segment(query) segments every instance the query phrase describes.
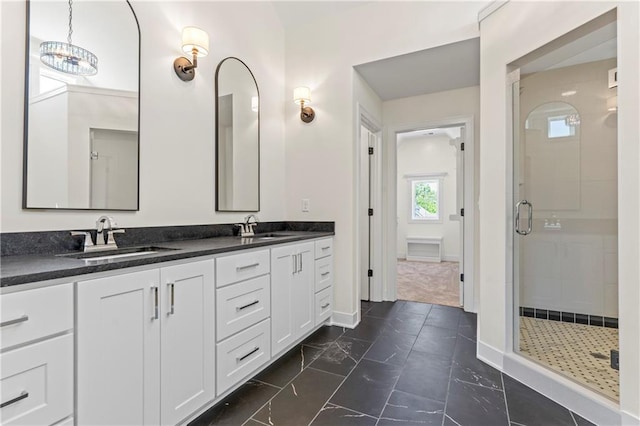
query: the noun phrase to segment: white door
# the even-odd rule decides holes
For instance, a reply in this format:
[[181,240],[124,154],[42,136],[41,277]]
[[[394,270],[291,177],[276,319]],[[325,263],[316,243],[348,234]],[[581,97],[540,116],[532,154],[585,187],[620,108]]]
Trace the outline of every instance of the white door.
[[314,326],[315,288],[314,278],[315,268],[314,243],[305,243],[297,246],[296,254],[297,258],[297,266],[294,276],[294,282],[292,288],[293,295],[292,295],[290,308],[293,313],[294,335],[294,340],[311,330]]
[[293,304],[292,300],[293,295],[294,275],[297,265],[296,246],[286,246],[272,249],[271,254],[271,301],[272,305],[271,314],[272,336],[272,356],[276,355],[293,342],[295,334],[294,325],[293,312],[291,308]]
[[160,423],[160,354],[159,350],[160,340],[159,290],[159,270],[151,270],[86,281],[77,283],[77,423],[85,425],[156,425]]
[[162,319],[161,346],[161,361],[162,365],[161,382],[161,416],[162,424],[174,425],[214,398],[215,344],[214,327],[215,323],[214,306],[214,259],[161,268],[161,304],[160,315]]

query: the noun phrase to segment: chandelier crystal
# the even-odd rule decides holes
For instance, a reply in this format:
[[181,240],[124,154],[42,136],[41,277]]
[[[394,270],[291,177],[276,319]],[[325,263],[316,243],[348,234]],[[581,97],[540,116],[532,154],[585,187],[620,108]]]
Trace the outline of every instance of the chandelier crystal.
[[72,44],[71,36],[73,32],[72,27],[72,0],[69,0],[69,27],[67,43],[58,41],[46,41],[40,44],[40,59],[46,65],[58,71],[75,75],[88,76],[95,75],[98,70],[98,59],[95,54],[81,47]]

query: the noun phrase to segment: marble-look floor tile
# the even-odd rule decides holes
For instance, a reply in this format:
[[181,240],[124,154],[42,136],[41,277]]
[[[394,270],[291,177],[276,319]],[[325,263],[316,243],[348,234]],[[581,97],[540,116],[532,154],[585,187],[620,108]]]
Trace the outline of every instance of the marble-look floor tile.
[[355,367],[358,362],[371,346],[371,342],[345,337],[340,337],[325,350],[311,365],[314,368],[343,376],[347,376],[351,370]]
[[408,301],[404,301],[404,304],[401,309],[401,312],[408,312],[426,315],[428,314],[432,307],[432,305],[427,303],[423,303]]
[[495,390],[462,382],[451,381],[446,408],[446,415],[456,423],[463,426],[505,426],[509,424],[504,397],[504,393],[500,390]]
[[393,391],[386,405],[377,426],[383,426],[401,424],[408,424],[441,425],[443,420],[444,410],[444,403],[397,391]]
[[389,301],[375,303],[374,306],[365,314],[368,316],[380,318],[387,319],[394,317],[401,309],[405,302],[401,301],[391,302]]
[[289,425],[296,426],[309,424],[343,380],[343,377],[310,368],[307,368],[265,405],[252,417],[256,420],[272,426]]
[[503,374],[503,379],[510,419],[513,422],[528,426],[545,425],[552,424],[555,426],[576,426],[569,410],[565,408],[548,398],[508,376]]
[[326,349],[329,345],[343,335],[345,331],[344,327],[332,326],[323,326],[302,342],[305,345],[317,347],[322,349]]
[[365,301],[366,300],[361,300],[360,304],[361,310],[361,316],[363,316],[373,307],[375,302]]
[[452,357],[455,349],[457,337],[457,331],[453,329],[444,328],[425,325],[421,330],[412,350],[432,354],[450,358]]
[[374,417],[331,404],[327,404],[320,412],[310,425],[313,426],[375,426],[378,419]]
[[247,420],[264,404],[275,395],[279,390],[278,388],[270,385],[250,380],[220,402],[190,423],[190,426],[228,425],[233,426],[241,425]]
[[458,338],[454,352],[451,378],[454,380],[467,382],[495,389],[502,389],[501,373],[496,369],[478,359],[476,355],[476,343],[465,338]]
[[281,388],[291,381],[296,375],[302,372],[304,368],[313,362],[323,351],[319,348],[303,345],[298,345],[289,351],[271,365],[265,370],[256,376],[255,379],[263,382],[277,386]]
[[415,336],[419,334],[427,315],[400,311],[394,316],[388,319],[385,325],[385,331],[390,332],[408,334]]
[[425,321],[425,325],[427,325],[457,330],[462,312],[462,309],[458,308],[450,307],[439,305],[433,305]]
[[356,328],[352,329],[346,329],[344,336],[372,342],[376,340],[383,330],[385,325],[385,319],[369,316],[364,316]]
[[476,327],[468,326],[459,326],[457,331],[458,335],[462,336],[468,339],[473,341],[477,341],[477,331]]
[[268,426],[270,425],[265,425],[262,423],[255,420],[251,418],[246,422],[242,425],[245,426]]
[[401,368],[396,366],[363,359],[351,373],[333,396],[329,402],[333,404],[348,408],[356,411],[376,417],[380,415],[396,381],[400,374]]
[[459,324],[460,327],[464,327],[469,326],[475,328],[477,327],[477,314],[469,312],[462,311],[460,315]]
[[417,336],[399,333],[392,333],[384,331],[376,341],[366,354],[364,358],[380,362],[402,366],[406,362]]
[[445,403],[449,382],[451,363],[451,358],[445,358],[435,355],[412,351],[409,356],[397,383],[394,389]]
[[595,426],[595,424],[573,412],[570,413],[574,419],[577,426]]

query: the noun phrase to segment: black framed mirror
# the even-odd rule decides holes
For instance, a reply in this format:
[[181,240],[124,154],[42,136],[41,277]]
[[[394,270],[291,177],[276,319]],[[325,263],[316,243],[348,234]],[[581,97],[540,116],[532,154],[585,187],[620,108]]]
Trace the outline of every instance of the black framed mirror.
[[23,209],[117,210],[139,210],[139,120],[140,32],[137,18],[129,1],[52,0],[31,0],[26,2],[26,63],[25,88]]
[[244,62],[234,57],[228,57],[221,61],[216,70],[215,78],[216,106],[215,128],[216,132],[216,211],[255,212],[260,211],[260,100],[258,87],[254,75]]

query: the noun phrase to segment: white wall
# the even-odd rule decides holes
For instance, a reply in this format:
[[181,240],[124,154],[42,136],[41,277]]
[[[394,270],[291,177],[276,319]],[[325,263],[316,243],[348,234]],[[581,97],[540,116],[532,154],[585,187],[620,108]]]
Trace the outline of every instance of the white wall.
[[482,147],[480,157],[480,285],[479,350],[498,365],[502,365],[502,356],[512,350],[508,348],[511,316],[507,309],[510,305],[512,279],[504,272],[508,270],[506,259],[511,246],[507,239],[507,229],[512,226],[511,207],[507,205],[507,195],[510,191],[509,146],[508,98],[510,87],[506,80],[507,64],[617,6],[618,10],[618,169],[619,229],[625,231],[619,233],[619,288],[621,373],[620,378],[620,409],[626,417],[626,423],[637,422],[640,415],[640,318],[639,254],[640,240],[639,216],[640,186],[638,136],[640,132],[640,108],[638,94],[640,90],[640,36],[639,29],[640,5],[636,2],[581,2],[578,8],[573,2],[508,2],[481,23],[481,133]]
[[[141,32],[140,181],[140,212],[118,212],[114,215],[122,227],[222,223],[236,223],[245,213],[215,213],[214,198],[214,112],[214,75],[217,64],[225,57],[236,56],[245,61],[255,75],[261,94],[261,203],[260,221],[281,220],[286,217],[285,203],[284,138],[284,31],[270,3],[196,2],[133,1],[132,5],[138,18]],[[22,210],[22,165],[24,68],[15,64],[22,64],[21,47],[16,55],[16,39],[21,40],[25,31],[25,2],[2,2],[1,7],[1,76],[2,106],[1,152],[2,232],[87,228],[95,227],[95,219],[104,212],[54,211],[36,211]],[[199,26],[210,34],[210,55],[200,59],[195,79],[191,82],[181,82],[174,73],[172,63],[181,53],[181,33],[183,26]],[[136,58],[123,58],[123,64]]]
[[[472,38],[478,36],[477,13],[482,4],[470,2],[368,2],[347,10],[333,17],[310,22],[298,28],[287,29],[286,38],[286,57],[287,95],[289,99],[294,87],[304,85],[311,87],[316,120],[305,126],[298,117],[299,109],[289,100],[286,110],[287,168],[287,217],[292,220],[332,220],[336,221],[335,305],[336,311],[351,314],[356,313],[358,308],[357,284],[359,280],[358,262],[359,252],[357,232],[359,226],[354,201],[359,178],[355,151],[357,136],[355,106],[361,99],[354,98],[354,65]],[[311,200],[311,211],[305,214],[300,211],[300,201],[303,197]]]
[[[406,243],[407,237],[442,237],[442,260],[459,261],[459,252],[460,221],[451,220],[449,215],[456,215],[457,208],[456,204],[457,178],[456,174],[457,151],[456,147],[450,144],[451,139],[445,135],[436,135],[432,136],[404,137],[398,142],[397,159],[397,196],[398,226],[397,246],[398,258],[406,258]],[[442,178],[440,215],[441,220],[432,222],[416,223],[411,220],[411,180],[405,176],[431,173],[447,173]]]

